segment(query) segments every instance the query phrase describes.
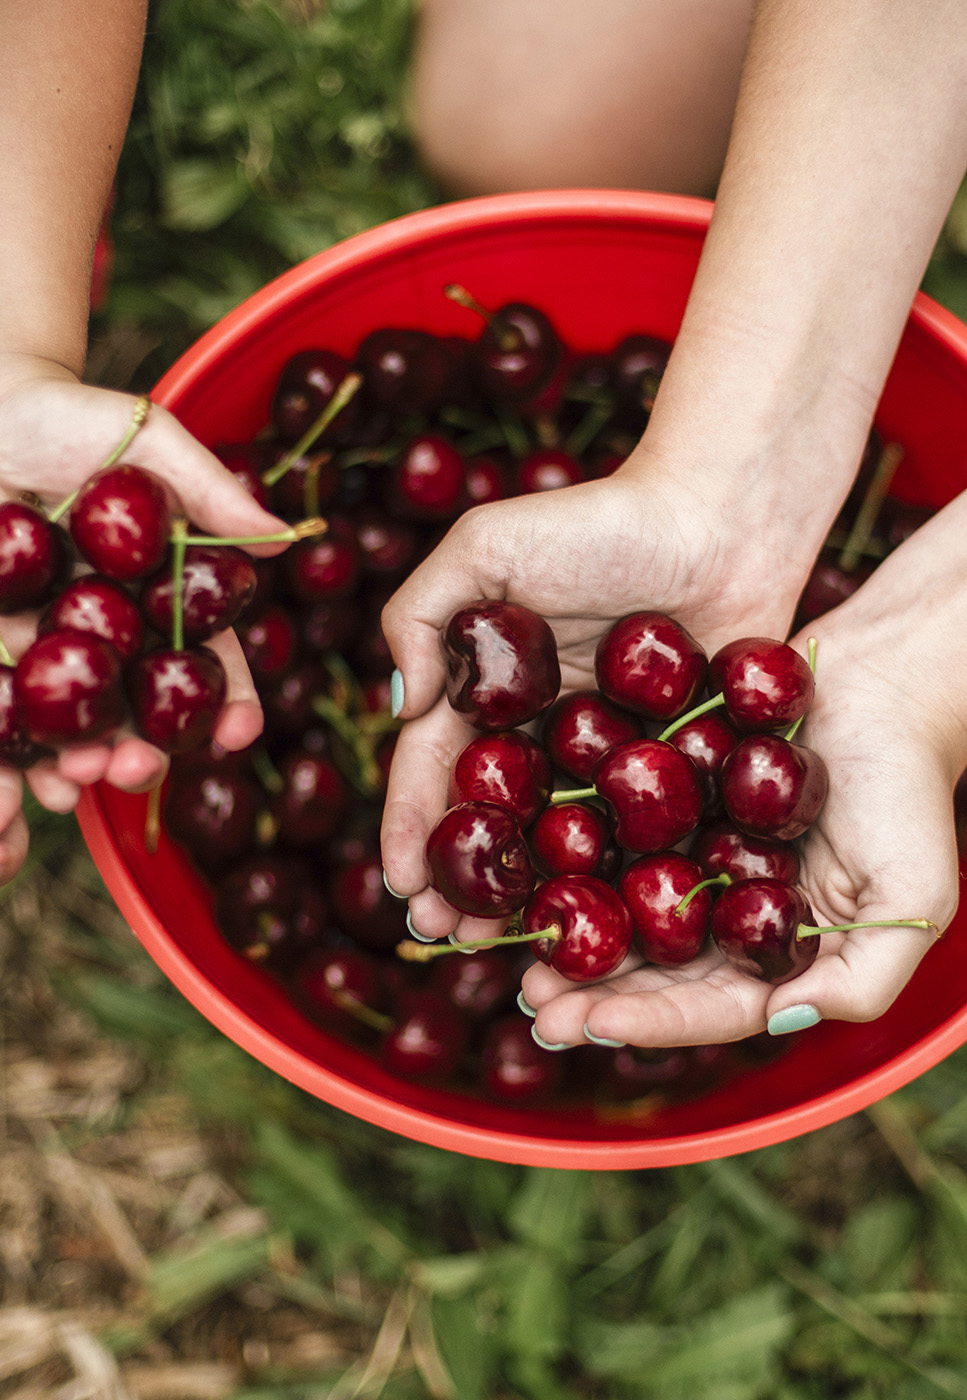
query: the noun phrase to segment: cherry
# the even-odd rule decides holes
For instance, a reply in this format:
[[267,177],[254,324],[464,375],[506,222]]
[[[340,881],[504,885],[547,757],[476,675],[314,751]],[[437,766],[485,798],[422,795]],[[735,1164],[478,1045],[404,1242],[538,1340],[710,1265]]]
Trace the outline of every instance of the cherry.
[[21,501],[7,501],[0,504],[0,614],[11,614],[42,606],[54,591],[64,583],[70,566],[70,547],[64,532],[33,506]]
[[356,536],[359,549],[361,570],[364,575],[393,580],[401,579],[414,562],[417,549],[416,531],[406,523],[395,519],[381,508],[365,505],[356,512],[355,521]]
[[383,1039],[381,1050],[383,1062],[390,1071],[403,1077],[421,1080],[443,1078],[454,1070],[462,1058],[466,1043],[466,1023],[455,1007],[432,991],[410,995],[404,1008],[395,1025]]
[[387,490],[389,503],[395,512],[409,520],[431,523],[454,518],[465,504],[466,466],[458,450],[439,434],[426,433],[412,439],[402,451],[392,471]]
[[505,499],[509,495],[508,480],[508,469],[504,462],[493,455],[480,455],[468,459],[466,463],[465,490],[469,505],[477,505]]
[[[272,421],[284,443],[295,444],[305,435],[328,406],[351,369],[342,356],[326,349],[308,349],[291,357],[283,368],[278,381],[271,408]],[[317,438],[320,443],[338,442],[360,413],[359,397],[352,397]]]
[[823,550],[813,566],[798,603],[796,619],[797,627],[802,627],[839,605],[859,589],[873,571],[872,563],[862,564],[847,572],[840,566],[838,551]]
[[590,982],[606,977],[622,963],[630,948],[632,937],[632,919],[627,907],[612,887],[596,877],[576,874],[556,876],[540,884],[524,908],[521,921],[524,934],[532,935],[541,930],[548,930],[548,936],[534,940],[533,947],[538,958],[568,980]]
[[751,977],[777,985],[800,975],[814,962],[819,950],[819,937],[798,939],[799,925],[813,925],[813,915],[805,896],[795,887],[775,879],[758,878],[734,882],[725,887],[713,906],[710,923],[713,940],[730,964]]
[[670,720],[686,711],[704,687],[707,671],[707,658],[699,643],[675,620],[659,612],[645,611],[626,616],[616,622],[598,644],[595,657],[595,675],[601,692],[616,703],[654,720]]
[[[481,1078],[483,1086],[488,1092],[503,1100],[519,1102],[536,1100],[556,1092],[560,1087],[564,1072],[560,1057],[541,1048],[534,1041],[528,1022],[517,1015],[493,1022],[487,1029],[481,1052]],[[476,958],[461,960],[473,964]],[[445,965],[454,960],[446,960]]]
[[612,879],[621,865],[621,853],[613,838],[609,822],[603,813],[595,807],[581,803],[563,803],[548,807],[539,815],[529,836],[529,843],[534,863],[540,874],[546,877],[562,874],[590,874],[606,880]]
[[447,957],[437,960],[432,972],[431,985],[444,996],[465,1016],[475,1022],[482,1022],[494,1013],[513,1004],[519,979],[513,961],[502,951],[497,948],[478,952],[468,957]]
[[517,472],[517,493],[530,494],[552,490],[580,483],[586,479],[586,473],[578,461],[566,451],[554,448],[542,448],[529,453],[519,464]]
[[261,474],[269,464],[269,458],[265,444],[258,442],[253,443],[223,444],[214,449],[215,454],[225,467],[256,501],[263,508],[268,509],[269,495],[261,479]]
[[447,694],[450,705],[478,730],[511,729],[535,718],[551,705],[560,689],[560,670],[553,631],[544,619],[518,604],[498,601],[485,601],[460,609],[451,617],[440,638],[448,668]]
[[510,730],[479,735],[468,743],[455,759],[451,769],[448,801],[451,806],[467,801],[492,802],[514,813],[522,828],[528,827],[547,804],[552,786],[552,772],[547,756],[535,740],[521,730]]
[[313,703],[317,696],[327,693],[330,685],[330,677],[322,665],[312,660],[307,660],[296,665],[269,684],[264,684],[259,692],[265,718],[266,735],[297,738],[316,724],[317,716]]
[[30,738],[22,725],[14,691],[14,665],[0,662],[0,762],[19,769],[27,769],[42,758],[50,756],[53,751],[35,742]]
[[344,818],[349,802],[349,792],[346,781],[330,759],[321,754],[309,754],[299,749],[285,756],[279,766],[281,784],[272,801],[271,810],[277,824],[278,839],[287,846],[299,850],[310,850],[321,845],[333,835]]
[[134,722],[139,734],[164,752],[180,752],[200,747],[210,740],[225,699],[228,684],[220,658],[206,646],[179,650],[163,647],[149,652],[130,663],[126,676],[126,688]]
[[[182,590],[182,621],[184,641],[190,645],[206,641],[214,635],[232,626],[254,597],[256,586],[256,573],[250,558],[240,549],[230,546],[188,545],[185,550]],[[165,567],[145,581],[140,592],[140,607],[148,623],[161,635],[170,635],[172,630],[172,601],[174,582],[170,567]]]
[[612,367],[611,381],[619,407],[637,416],[650,414],[661,378],[666,368],[672,345],[657,338],[641,334],[634,334],[627,337],[613,350],[610,358]]
[[452,383],[451,354],[448,344],[423,330],[400,328],[382,328],[369,333],[358,346],[356,364],[363,376],[369,400],[393,416],[425,417],[435,413],[442,405]]
[[81,740],[89,741],[110,736],[121,726],[125,711],[121,679],[122,658],[111,644],[96,634],[65,628],[39,636],[19,659],[14,674],[14,695],[22,726],[36,743],[56,748]]
[[699,953],[706,940],[712,896],[708,889],[700,889],[682,909],[682,901],[703,879],[702,871],[694,861],[673,851],[665,851],[634,860],[624,871],[618,883],[618,892],[630,911],[634,926],[636,947],[648,961],[660,966],[680,966],[693,960]]
[[739,741],[741,736],[734,726],[717,711],[709,711],[694,718],[675,730],[669,739],[670,743],[691,758],[702,776],[704,789],[703,820],[708,820],[721,812],[722,804],[719,788],[719,777],[724,760]]
[[346,516],[331,516],[329,522],[329,530],[326,534],[299,540],[286,551],[281,562],[281,571],[291,597],[300,604],[313,604],[320,601],[334,601],[349,597],[355,590],[360,570],[360,552],[355,530]]
[[493,400],[517,401],[530,398],[550,379],[561,356],[561,344],[552,324],[544,313],[526,303],[509,302],[494,312],[487,311],[462,288],[452,285],[445,289],[446,295],[482,316],[488,324],[472,348],[478,380],[485,394]]
[[727,813],[736,826],[749,835],[783,841],[793,840],[804,833],[820,813],[828,792],[828,775],[824,762],[814,750],[773,734],[748,735],[726,758],[721,771],[721,791]]
[[258,611],[244,616],[237,625],[236,632],[253,679],[258,684],[279,678],[296,659],[298,640],[295,623],[288,609],[279,603],[269,603]]
[[341,600],[325,600],[300,609],[293,625],[298,627],[298,633],[307,648],[314,653],[344,650],[361,625],[361,615],[358,603],[352,599]]
[[283,518],[299,519],[318,515],[322,510],[327,510],[337,502],[341,485],[341,473],[327,450],[312,450],[288,463],[289,453],[280,449],[263,474],[272,478],[274,467],[285,465],[284,473],[272,484],[269,496],[272,510]]
[[94,569],[112,578],[126,582],[142,578],[159,567],[164,560],[172,530],[172,513],[169,489],[161,479],[145,469],[131,465],[119,464],[98,471],[83,484],[77,493],[70,510],[70,532],[77,549]]
[[348,944],[340,947],[311,950],[300,962],[292,977],[293,989],[301,1007],[312,1017],[347,1025],[363,1023],[382,1024],[387,1019],[378,1011],[384,997],[380,962],[364,949]]
[[589,783],[597,763],[611,747],[642,737],[640,720],[596,691],[582,690],[560,696],[545,714],[542,722],[541,741],[553,764],[574,778]]
[[255,845],[257,820],[260,807],[259,794],[251,780],[239,772],[201,769],[197,771],[174,771],[167,791],[164,810],[166,829],[173,839],[184,845],[196,863],[209,873],[218,872],[250,854]]
[[636,1047],[628,1045],[617,1048],[609,1058],[604,1074],[604,1080],[608,1097],[622,1100],[639,1099],[665,1091],[685,1074],[688,1058],[688,1047]]
[[93,573],[76,577],[50,602],[38,622],[38,635],[66,628],[96,634],[112,644],[124,661],[129,660],[141,651],[145,632],[144,621],[135,601],[122,585],[102,575]]
[[329,875],[328,890],[335,918],[340,928],[367,947],[378,950],[390,950],[406,935],[405,908],[387,892],[383,879],[382,865],[377,852],[369,848],[342,862]]
[[694,829],[700,818],[704,797],[700,773],[691,759],[670,744],[659,740],[641,739],[613,747],[599,762],[594,771],[595,792],[610,803],[616,814],[615,836],[620,845],[632,852],[646,854],[674,846]]
[[517,820],[505,808],[486,802],[466,802],[448,809],[426,840],[425,863],[429,882],[455,910],[470,915],[495,918],[506,916],[521,908],[534,888],[534,873],[530,857]]
[[228,942],[249,961],[277,968],[289,966],[321,937],[327,921],[326,904],[320,889],[303,863],[270,854],[259,854],[240,864],[218,880],[214,888],[216,922]]
[[709,662],[709,689],[722,693],[727,711],[734,724],[745,733],[788,727],[805,714],[813,698],[815,687],[813,674],[806,660],[787,644],[769,638],[754,637],[735,640],[722,647]]
[[793,885],[799,877],[801,861],[796,847],[789,843],[761,838],[745,834],[727,820],[720,820],[698,829],[689,851],[691,857],[701,868],[704,877],[712,877],[725,873],[735,880],[762,877],[777,878]]

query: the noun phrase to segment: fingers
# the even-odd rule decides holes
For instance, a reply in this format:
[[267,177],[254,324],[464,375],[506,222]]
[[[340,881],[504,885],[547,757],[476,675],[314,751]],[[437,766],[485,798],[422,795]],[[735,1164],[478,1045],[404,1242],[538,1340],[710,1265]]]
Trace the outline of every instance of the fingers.
[[212,736],[222,747],[231,751],[239,751],[246,748],[258,738],[262,731],[264,720],[259,698],[239,641],[234,631],[227,631],[210,639],[206,645],[218,655],[225,669],[227,685],[226,700]]

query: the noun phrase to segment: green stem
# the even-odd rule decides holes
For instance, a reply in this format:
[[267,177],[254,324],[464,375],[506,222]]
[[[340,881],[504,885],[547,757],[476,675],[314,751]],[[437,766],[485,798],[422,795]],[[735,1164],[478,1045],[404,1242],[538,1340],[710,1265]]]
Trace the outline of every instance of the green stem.
[[329,529],[327,520],[316,516],[298,522],[280,531],[245,537],[220,537],[205,535],[185,535],[185,544],[190,545],[223,546],[243,546],[275,542],[291,543],[308,537],[325,533]]
[[382,772],[375,756],[375,747],[373,738],[362,730],[352,718],[348,715],[329,697],[318,696],[313,699],[312,707],[317,716],[330,726],[351,756],[353,769],[346,774],[363,796],[374,797],[382,787]]
[[505,353],[516,349],[520,342],[519,335],[511,328],[501,325],[498,315],[488,310],[480,303],[463,286],[453,283],[444,287],[444,295],[449,299],[480,316],[495,335],[500,350]]
[[683,914],[692,900],[701,890],[715,886],[724,887],[732,884],[732,878],[724,871],[715,877],[711,877],[695,885],[683,898],[674,911],[677,916]]
[[549,800],[552,805],[559,805],[564,803],[579,802],[598,796],[597,788],[593,786],[579,789],[562,790],[552,793]]
[[868,544],[883,501],[896,470],[904,454],[903,449],[897,442],[885,445],[877,463],[872,477],[838,560],[839,567],[845,572],[853,572]]
[[284,786],[284,779],[267,751],[260,745],[255,745],[249,750],[252,766],[259,781],[266,792],[275,795],[280,794]]
[[599,403],[591,407],[566,440],[564,450],[577,460],[589,448],[594,439],[613,416],[613,406]]
[[172,530],[172,645],[174,650],[181,651],[184,647],[183,619],[184,603],[183,597],[185,552],[187,545],[187,524],[183,517],[178,517],[173,521]]
[[562,935],[559,926],[553,925],[546,929],[527,933],[506,934],[495,938],[454,944],[446,943],[435,943],[427,944],[406,940],[396,945],[396,953],[404,960],[418,962],[429,961],[437,957],[455,953],[468,953],[502,946],[547,939],[558,942]]
[[[146,397],[142,396],[136,400],[131,421],[127,430],[118,444],[99,465],[98,471],[106,470],[115,464],[130,444],[146,420],[152,402]],[[52,523],[56,523],[70,510],[81,488],[80,485],[47,515]]]
[[[818,645],[816,638],[810,637],[807,642],[807,661],[811,672],[815,677]],[[805,717],[803,714],[793,723],[783,737],[790,743],[794,738]]]
[[261,479],[265,486],[270,487],[276,484],[291,468],[301,458],[305,455],[335,418],[357,393],[362,383],[362,376],[354,371],[345,376],[336,389],[332,397],[320,415],[292,448],[270,468],[263,473]]
[[912,920],[886,920],[864,921],[834,925],[821,926],[797,925],[797,941],[831,932],[848,932],[855,929],[870,928],[904,928],[933,929],[938,939],[943,935],[935,921],[924,919]]
[[691,710],[680,716],[662,731],[658,737],[659,742],[664,742],[693,719],[725,704],[725,695],[720,693]]
[[10,667],[15,665],[14,659],[2,637],[0,637],[0,663]]

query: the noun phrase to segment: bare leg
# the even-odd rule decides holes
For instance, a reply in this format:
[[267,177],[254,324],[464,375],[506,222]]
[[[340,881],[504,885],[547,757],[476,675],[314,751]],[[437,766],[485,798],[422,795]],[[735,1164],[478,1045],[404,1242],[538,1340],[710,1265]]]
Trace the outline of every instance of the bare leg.
[[697,194],[712,194],[723,163],[752,8],[752,0],[501,0],[424,0],[413,72],[413,113],[416,136],[428,166],[453,193],[468,195],[532,188],[579,187],[646,188]]

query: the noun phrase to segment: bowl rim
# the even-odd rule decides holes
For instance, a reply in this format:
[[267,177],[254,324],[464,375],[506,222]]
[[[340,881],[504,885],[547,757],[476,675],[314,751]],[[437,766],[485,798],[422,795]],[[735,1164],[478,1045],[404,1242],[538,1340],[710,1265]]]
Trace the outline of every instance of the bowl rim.
[[[967,1005],[920,1040],[852,1082],[799,1105],[737,1124],[657,1139],[546,1139],[467,1124],[393,1101],[350,1082],[273,1036],[203,975],[159,920],[112,838],[99,784],[84,790],[76,811],[81,831],[109,891],[152,959],[190,1003],[218,1029],[275,1072],[322,1100],[378,1126],[440,1148],[508,1163],[575,1169],[612,1170],[671,1166],[724,1157],[771,1145],[827,1125],[863,1109],[927,1071],[967,1040]],[[553,222],[561,218],[648,220],[650,232],[661,229],[703,237],[713,210],[711,201],[684,196],[622,190],[568,189],[481,197],[438,206],[401,217],[347,238],[287,271],[241,303],[194,343],[158,382],[150,397],[162,406],[175,402],[237,338],[284,308],[294,296],[314,285],[321,275],[335,276],[349,270],[361,259],[386,255],[414,242],[479,227],[482,221],[528,220]],[[909,319],[967,363],[967,326],[922,292],[916,293]]]

